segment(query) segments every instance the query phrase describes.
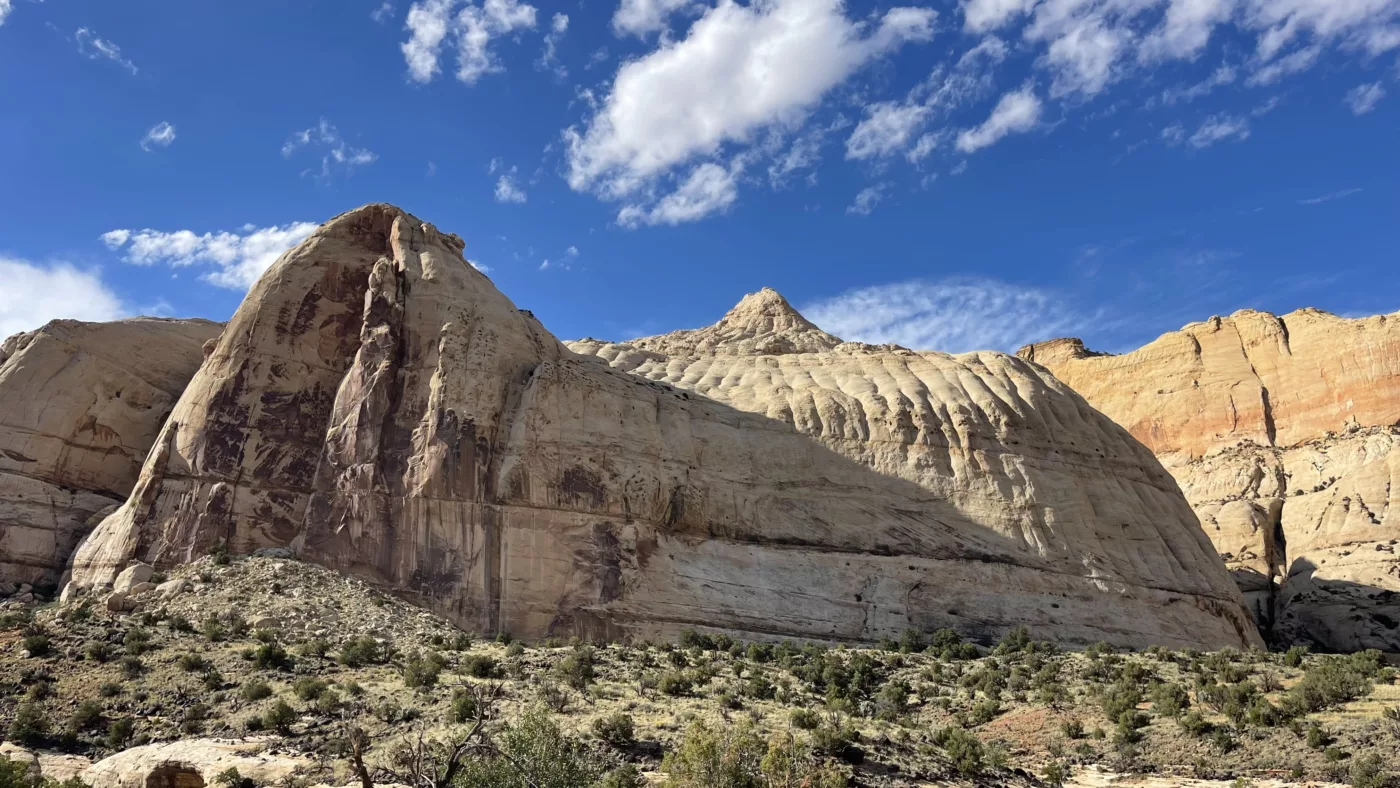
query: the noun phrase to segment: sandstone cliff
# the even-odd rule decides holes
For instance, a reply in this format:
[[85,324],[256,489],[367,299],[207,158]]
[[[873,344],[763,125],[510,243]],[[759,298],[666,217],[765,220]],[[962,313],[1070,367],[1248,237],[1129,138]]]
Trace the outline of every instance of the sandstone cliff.
[[256,283],[162,430],[129,499],[82,543],[72,563],[75,583],[101,586],[130,562],[183,563],[223,543],[236,552],[288,546],[302,558],[375,580],[479,630],[523,635],[667,636],[690,626],[766,636],[868,641],[902,631],[950,626],[977,637],[996,637],[1016,625],[1065,644],[1241,646],[1259,642],[1240,597],[1171,478],[1139,443],[1038,367],[995,352],[958,356],[842,343],[806,322],[771,291],[751,296],[717,327],[629,344],[578,343],[574,354],[463,260],[463,241],[390,206],[373,204],[335,218],[282,258]]
[[0,346],[0,582],[41,584],[55,582],[94,513],[117,505],[129,494],[160,425],[202,361],[202,344],[218,335],[222,326],[208,321],[138,318],[108,323],[85,323],[67,320],[54,321],[33,332],[12,336]]
[[1124,356],[1093,354],[1073,338],[1024,347],[1019,354],[1044,366],[1154,450],[1192,503],[1206,532],[1237,578],[1263,628],[1283,639],[1311,641],[1328,648],[1400,650],[1400,491],[1400,314],[1349,320],[1316,310],[1301,310],[1281,317],[1249,310],[1187,326]]

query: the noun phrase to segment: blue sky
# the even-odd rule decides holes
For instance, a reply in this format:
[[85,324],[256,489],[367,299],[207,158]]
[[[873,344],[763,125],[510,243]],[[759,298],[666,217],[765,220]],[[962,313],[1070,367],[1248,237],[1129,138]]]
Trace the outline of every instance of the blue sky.
[[520,306],[531,309],[560,337],[622,338],[711,323],[746,292],[771,285],[827,329],[847,338],[957,351],[1078,334],[1096,349],[1125,350],[1185,323],[1247,307],[1283,312],[1307,305],[1354,315],[1397,310],[1397,187],[1400,183],[1400,0],[980,0],[912,2],[610,0],[531,5],[517,0],[290,0],[285,3],[129,0],[0,0],[0,335],[62,317],[105,319],[139,313],[227,319],[258,272],[317,223],[364,202],[391,201],[467,240],[467,254]]

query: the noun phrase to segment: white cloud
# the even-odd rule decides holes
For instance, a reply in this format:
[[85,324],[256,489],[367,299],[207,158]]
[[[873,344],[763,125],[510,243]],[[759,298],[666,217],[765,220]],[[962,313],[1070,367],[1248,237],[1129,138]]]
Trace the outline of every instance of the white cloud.
[[[1197,60],[1215,35],[1233,29],[1254,37],[1251,84],[1268,84],[1312,67],[1324,49],[1332,47],[1374,55],[1400,47],[1400,0],[961,0],[964,30],[978,35],[1019,25],[1021,37],[1039,57],[1036,64],[1052,76],[1050,96],[1088,98],[1132,73],[1140,73],[1170,60]],[[1291,45],[1296,50],[1276,62],[1276,57]]]
[[394,4],[386,0],[377,8],[371,13],[370,17],[374,22],[382,24],[389,20],[393,17],[395,10]]
[[103,234],[100,239],[111,250],[124,250],[123,260],[132,264],[146,266],[161,264],[176,268],[198,265],[215,266],[201,277],[214,285],[234,289],[247,289],[284,252],[303,240],[319,226],[314,222],[299,222],[285,225],[262,228],[246,225],[237,232],[195,233],[189,230],[164,232],[148,229],[139,230],[117,229]]
[[482,75],[503,71],[502,67],[490,47],[492,40],[517,31],[535,29],[537,10],[534,6],[514,0],[485,0],[481,5],[461,0],[422,0],[410,6],[405,25],[411,37],[400,46],[412,80],[425,83],[431,81],[441,70],[439,59],[444,41],[450,36],[455,40],[458,58],[457,80],[473,85]]
[[1223,141],[1242,141],[1250,137],[1250,128],[1247,120],[1225,114],[1213,115],[1206,119],[1198,129],[1189,139],[1190,144],[1197,149],[1202,149]]
[[1162,92],[1159,98],[1149,103],[1149,107],[1157,101],[1165,105],[1170,106],[1180,103],[1188,103],[1208,95],[1218,88],[1235,82],[1238,76],[1236,69],[1226,63],[1216,69],[1207,79],[1184,88],[1170,88]]
[[176,138],[175,127],[168,122],[161,122],[150,129],[143,138],[140,144],[143,149],[149,151],[154,147],[168,147]]
[[[0,256],[0,280],[6,284],[0,288],[0,340],[20,332],[33,330],[54,319],[72,319],[88,321],[107,321],[121,318],[130,314],[119,298],[102,281],[97,272],[82,271],[64,262],[42,265],[24,260]],[[0,22],[6,8],[0,4]]]
[[696,166],[684,181],[672,192],[664,196],[649,209],[639,204],[628,204],[618,213],[618,224],[630,228],[642,225],[675,225],[699,220],[713,214],[725,212],[738,199],[736,174],[710,161]]
[[713,163],[726,146],[750,150],[764,131],[793,132],[829,92],[865,64],[909,41],[926,41],[933,35],[934,11],[918,8],[893,8],[869,26],[846,18],[840,0],[756,0],[748,5],[722,0],[693,24],[683,40],[662,43],[654,52],[620,66],[608,94],[580,131],[576,126],[564,132],[568,148],[567,179],[574,190],[591,191],[606,199],[629,199],[636,210],[677,173],[698,158]]
[[1178,145],[1185,141],[1186,135],[1185,128],[1179,123],[1175,123],[1162,129],[1160,136],[1167,144],[1173,146]]
[[[527,201],[527,195],[519,185],[517,181],[517,167],[511,167],[509,171],[500,175],[495,186],[495,198],[498,202],[507,203],[522,204]],[[493,173],[495,168],[493,165]]]
[[[349,173],[357,167],[370,164],[377,161],[378,155],[367,149],[350,146],[343,138],[335,126],[322,117],[317,126],[293,133],[284,144],[281,150],[283,156],[289,158],[303,148],[316,148],[325,150],[322,156],[321,168],[316,177],[327,178],[335,171],[340,170]],[[310,173],[309,169],[303,171],[303,175]]]
[[1027,132],[1038,124],[1042,106],[1029,84],[1017,91],[1003,95],[987,120],[978,127],[966,130],[959,134],[956,144],[958,150],[964,153],[971,153],[994,144],[1010,134]]
[[935,282],[915,281],[857,289],[800,308],[809,320],[843,339],[877,344],[893,343],[914,349],[927,349],[955,352],[990,349],[1012,351],[1023,344],[1078,332],[1084,321],[1065,306],[1063,295],[986,279],[953,279]]
[[570,245],[566,250],[566,255],[575,258],[579,256],[579,251],[576,246]]
[[866,107],[867,115],[857,126],[846,142],[846,159],[864,159],[887,156],[905,149],[931,112],[930,108],[921,104],[909,104],[897,102],[882,102]]
[[873,185],[858,192],[852,204],[845,209],[847,214],[866,216],[870,215],[878,204],[882,200],[892,184],[885,183]]
[[666,29],[670,16],[681,11],[693,11],[699,5],[693,0],[622,0],[614,14],[611,22],[614,32],[619,36],[629,34],[641,37]]
[[561,79],[567,76],[567,69],[557,64],[557,56],[556,51],[558,43],[566,35],[569,25],[569,17],[561,13],[555,13],[552,18],[550,31],[544,38],[544,48],[537,65],[542,68],[552,68]]
[[1331,193],[1314,198],[1298,200],[1298,204],[1303,205],[1315,205],[1345,198],[1363,191],[1361,188],[1350,188]]
[[1344,98],[1344,102],[1354,114],[1360,116],[1373,111],[1376,106],[1386,95],[1386,91],[1381,82],[1372,83],[1359,85],[1348,92]]
[[[781,188],[786,185],[791,177],[802,171],[812,169],[816,166],[820,159],[821,148],[830,129],[826,127],[818,127],[807,131],[794,139],[786,151],[774,160],[768,168],[768,175],[771,186],[775,189]],[[814,170],[808,176],[809,183],[815,183],[816,174]]]
[[11,0],[0,0],[0,24],[3,24],[6,18],[12,10],[12,5]]
[[122,55],[120,47],[108,40],[102,39],[93,31],[85,27],[77,30],[75,36],[78,52],[92,59],[108,59],[135,74],[139,71],[136,65]]

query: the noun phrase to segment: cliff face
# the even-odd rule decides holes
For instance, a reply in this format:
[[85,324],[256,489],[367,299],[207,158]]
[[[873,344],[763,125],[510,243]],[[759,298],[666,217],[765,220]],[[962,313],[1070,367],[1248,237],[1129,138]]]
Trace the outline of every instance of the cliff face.
[[1262,627],[1284,640],[1311,641],[1328,648],[1400,650],[1400,505],[1400,351],[1400,314],[1348,320],[1312,309],[1281,316],[1249,311],[1186,326],[1126,355],[1089,354],[1078,340],[1057,340],[1023,348],[1019,354],[1044,366],[1155,451],[1195,509],[1206,532],[1240,583]]
[[237,552],[285,546],[307,560],[370,578],[479,630],[521,635],[668,636],[685,627],[767,636],[867,641],[913,628],[954,627],[969,635],[993,638],[1018,625],[1065,644],[1241,646],[1259,642],[1238,593],[1169,476],[1143,446],[1038,367],[1002,354],[947,355],[847,344],[813,327],[771,291],[749,297],[716,327],[618,346],[584,341],[572,353],[461,258],[462,241],[388,205],[372,205],[335,218],[278,261],[254,287],[174,409],[129,499],[82,543],[72,563],[75,583],[101,586],[132,560],[180,564],[223,544]]
[[37,331],[12,336],[0,346],[0,582],[44,584],[57,581],[75,545],[91,526],[86,522],[95,514],[120,503],[131,490],[145,456],[166,415],[202,361],[202,344],[218,335],[223,326],[208,321],[140,318],[100,324],[65,320],[51,322]]

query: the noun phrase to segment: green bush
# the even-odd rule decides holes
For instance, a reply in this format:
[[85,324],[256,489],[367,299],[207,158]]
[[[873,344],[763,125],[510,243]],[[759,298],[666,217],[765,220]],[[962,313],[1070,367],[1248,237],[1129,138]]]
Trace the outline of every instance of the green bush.
[[542,711],[535,710],[526,714],[516,723],[507,727],[495,736],[495,741],[500,754],[496,756],[469,760],[456,782],[456,788],[573,788],[593,785],[603,774],[604,766],[576,740],[564,734]]
[[283,735],[290,733],[292,724],[296,721],[297,715],[294,709],[283,700],[278,700],[262,717],[261,721],[265,727],[269,728]]
[[43,740],[50,730],[50,722],[42,707],[32,702],[22,703],[16,708],[15,715],[8,729],[8,736],[10,740],[26,744],[35,744]]
[[571,654],[558,664],[555,671],[567,685],[580,692],[585,691],[595,678],[595,653],[592,647],[584,646],[574,650]]
[[495,659],[486,655],[470,654],[462,658],[459,669],[463,674],[477,678],[485,679],[498,677],[500,673],[499,665]]
[[1151,699],[1153,706],[1153,711],[1162,716],[1173,718],[1177,718],[1189,708],[1191,703],[1189,694],[1186,689],[1177,684],[1168,682],[1156,685],[1151,692]]
[[114,650],[110,644],[104,641],[92,641],[85,644],[84,649],[84,656],[86,660],[102,663],[108,662],[114,655]]
[[935,742],[944,749],[954,770],[963,777],[975,777],[981,774],[984,769],[985,750],[981,741],[974,735],[959,727],[950,726],[942,729],[935,735]]
[[270,685],[265,682],[254,679],[243,684],[240,694],[245,701],[252,702],[270,697],[274,694]]
[[634,723],[632,717],[620,712],[595,719],[592,725],[593,732],[601,740],[615,747],[621,748],[629,746],[635,741]]
[[1382,672],[1383,662],[1379,651],[1369,650],[1342,657],[1329,657],[1322,659],[1306,671],[1301,680],[1290,689],[1284,701],[1284,711],[1295,717],[1345,703],[1370,693],[1374,679]]
[[804,708],[795,708],[790,711],[789,716],[790,721],[793,726],[799,729],[806,730],[812,730],[817,728],[821,721],[818,713],[810,709]]
[[342,645],[337,655],[337,660],[340,664],[350,667],[361,667],[372,664],[382,664],[388,661],[389,657],[387,647],[374,638],[368,635],[363,635],[346,642]]
[[178,668],[187,672],[198,672],[208,670],[212,665],[200,655],[191,652],[179,655],[176,662]]
[[478,714],[478,705],[475,697],[472,693],[459,689],[454,692],[448,715],[452,722],[460,724],[475,720]]
[[1385,773],[1386,762],[1377,754],[1371,753],[1354,760],[1348,771],[1349,784],[1355,788],[1385,788],[1392,783]]
[[434,686],[438,683],[440,674],[445,663],[443,657],[438,652],[430,652],[425,655],[413,655],[403,669],[403,680],[406,687],[425,690]]
[[689,729],[676,749],[666,754],[663,761],[662,770],[668,773],[667,788],[709,788],[714,785],[728,788],[763,788],[761,767],[766,751],[763,741],[747,726],[729,726],[717,731],[697,722]]
[[102,722],[104,710],[102,704],[92,700],[85,700],[79,703],[70,719],[71,726],[76,730],[89,730],[96,727]]
[[50,650],[50,640],[45,634],[32,634],[24,637],[22,643],[24,649],[28,657],[36,658],[44,656],[48,654]]
[[292,658],[281,645],[275,642],[262,642],[253,650],[253,665],[259,669],[270,670],[290,670],[292,666]]
[[657,683],[657,690],[666,695],[676,697],[689,694],[693,688],[693,682],[689,675],[682,671],[669,671],[661,676]]
[[106,741],[108,747],[114,750],[121,750],[133,739],[135,731],[135,722],[128,718],[123,718],[113,721],[108,727]]
[[308,702],[314,701],[329,689],[329,683],[323,679],[312,677],[300,677],[294,683],[292,689],[293,693],[298,699]]
[[1301,645],[1294,645],[1289,648],[1284,655],[1283,661],[1286,667],[1296,668],[1301,666],[1304,658],[1308,652],[1307,646]]
[[648,784],[634,764],[626,763],[610,771],[596,784],[598,788],[645,788]]

